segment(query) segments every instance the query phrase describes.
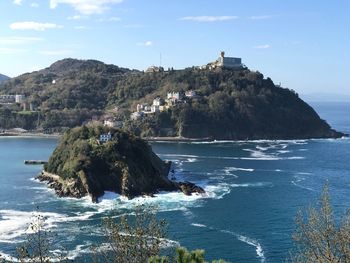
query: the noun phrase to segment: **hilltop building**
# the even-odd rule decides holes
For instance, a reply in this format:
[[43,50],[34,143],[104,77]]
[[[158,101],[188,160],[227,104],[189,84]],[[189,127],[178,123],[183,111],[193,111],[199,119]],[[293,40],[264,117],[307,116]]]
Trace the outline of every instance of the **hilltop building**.
[[223,50],[220,54],[220,56],[216,62],[217,62],[217,66],[221,67],[234,68],[238,68],[242,66],[242,60],[241,58],[231,57],[225,57],[225,53]]
[[163,72],[164,72],[164,68],[160,66],[161,67],[154,66],[150,66],[152,67],[147,68],[145,72],[148,73]]
[[237,69],[243,67],[242,60],[241,58],[233,57],[225,57],[225,53],[223,50],[220,54],[220,56],[217,60],[206,65],[201,67],[202,69],[206,69],[225,68]]

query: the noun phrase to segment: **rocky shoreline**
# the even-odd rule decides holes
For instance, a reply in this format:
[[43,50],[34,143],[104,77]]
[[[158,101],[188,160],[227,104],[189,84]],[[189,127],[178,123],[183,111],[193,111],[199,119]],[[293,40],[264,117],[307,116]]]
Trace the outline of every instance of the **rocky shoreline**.
[[[62,179],[60,176],[46,172],[44,170],[35,178],[41,182],[45,182],[50,189],[53,189],[58,197],[70,197],[79,199],[88,195],[91,197],[92,202],[97,203],[100,196],[95,195],[91,193],[88,193],[78,180],[71,179],[67,180]],[[170,191],[177,191],[181,192],[186,195],[189,196],[193,194],[205,194],[205,190],[201,187],[193,183],[187,181],[179,182],[171,181],[173,189],[167,189]],[[132,197],[127,197],[131,199],[134,197],[141,196],[147,196],[152,197],[160,191],[155,191],[151,193],[143,193],[140,195],[136,195]]]

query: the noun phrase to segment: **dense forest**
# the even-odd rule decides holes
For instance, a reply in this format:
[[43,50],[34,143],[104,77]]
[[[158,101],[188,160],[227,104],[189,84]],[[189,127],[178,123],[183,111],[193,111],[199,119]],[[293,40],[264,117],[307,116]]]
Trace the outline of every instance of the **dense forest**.
[[[153,136],[176,136],[221,139],[275,139],[337,137],[343,135],[332,130],[326,122],[320,119],[316,112],[291,90],[276,86],[270,78],[265,78],[262,73],[250,71],[248,68],[204,70],[193,67],[182,70],[172,70],[150,73],[126,69],[92,60],[84,60],[64,59],[43,70],[26,74],[10,80],[0,85],[0,94],[25,94],[28,100],[36,106],[36,111],[24,113],[14,107],[2,106],[0,110],[0,128],[20,127],[31,129],[58,130],[63,127],[73,127],[94,120],[101,120],[107,115],[123,120],[124,128],[144,137]],[[174,91],[184,92],[194,90],[198,96],[186,100],[173,106],[167,110],[136,120],[130,120],[130,114],[136,110],[136,105],[142,103],[152,104],[153,99],[158,97],[166,98],[167,92]]]

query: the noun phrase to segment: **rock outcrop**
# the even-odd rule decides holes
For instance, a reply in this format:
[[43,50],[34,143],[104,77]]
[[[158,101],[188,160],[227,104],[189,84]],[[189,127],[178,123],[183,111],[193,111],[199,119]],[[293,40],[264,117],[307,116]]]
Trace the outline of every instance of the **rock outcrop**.
[[[63,196],[80,198],[87,195],[91,195],[92,201],[97,202],[98,198],[103,195],[105,191],[111,191],[122,195],[129,198],[133,198],[137,196],[146,195],[151,196],[159,191],[181,191],[187,195],[194,193],[204,193],[203,189],[189,182],[179,183],[169,180],[168,175],[170,169],[171,163],[162,161],[152,150],[148,143],[137,137],[123,131],[116,129],[98,126],[96,127],[88,127],[84,126],[68,130],[64,135],[47,163],[44,167],[44,170],[37,178],[42,181],[46,181],[49,187],[55,190],[58,196],[65,197]],[[110,134],[109,140],[104,141],[100,141],[100,136]]]

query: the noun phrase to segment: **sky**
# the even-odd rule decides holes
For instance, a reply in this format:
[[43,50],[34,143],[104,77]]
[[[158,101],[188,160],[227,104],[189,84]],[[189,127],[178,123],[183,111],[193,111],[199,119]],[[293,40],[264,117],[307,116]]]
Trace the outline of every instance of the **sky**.
[[0,73],[13,77],[50,66],[55,61],[69,57],[81,59],[94,59],[124,67],[143,70],[152,65],[161,65],[165,68],[172,67],[176,69],[206,64],[218,58],[220,51],[225,51],[226,56],[241,57],[244,64],[252,70],[257,70],[277,83],[294,90],[301,94],[318,93],[327,93],[350,94],[350,14],[350,0],[182,0],[0,0]]

